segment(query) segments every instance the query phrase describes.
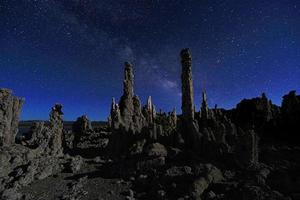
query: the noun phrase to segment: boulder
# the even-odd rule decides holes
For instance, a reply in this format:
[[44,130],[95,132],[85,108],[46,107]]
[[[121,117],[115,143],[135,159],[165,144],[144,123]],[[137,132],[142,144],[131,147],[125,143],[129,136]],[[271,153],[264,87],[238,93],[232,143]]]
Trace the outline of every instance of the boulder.
[[164,145],[163,145],[159,143],[152,143],[145,147],[144,151],[147,157],[167,157],[168,153],[167,150]]

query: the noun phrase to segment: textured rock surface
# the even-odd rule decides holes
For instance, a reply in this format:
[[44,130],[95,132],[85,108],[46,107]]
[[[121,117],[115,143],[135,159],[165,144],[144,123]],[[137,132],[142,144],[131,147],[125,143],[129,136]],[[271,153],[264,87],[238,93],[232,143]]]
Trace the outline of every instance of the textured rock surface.
[[50,128],[52,136],[50,143],[50,147],[52,151],[53,154],[62,155],[63,151],[63,118],[62,105],[60,104],[56,104],[52,109],[50,115]]
[[182,84],[182,114],[184,119],[188,121],[192,121],[194,118],[194,101],[193,88],[192,69],[192,60],[191,53],[189,49],[183,49],[180,54],[181,58],[182,70],[181,78]]
[[77,118],[76,122],[74,123],[72,127],[72,131],[76,134],[81,134],[88,131],[92,131],[93,130],[91,122],[86,115],[84,115],[82,116]]
[[15,143],[15,138],[18,132],[19,115],[20,115],[21,110],[23,102],[23,100],[13,96],[11,91],[7,89],[0,89],[0,146],[10,146]]
[[259,131],[265,126],[272,120],[278,116],[279,110],[277,106],[273,105],[271,101],[267,98],[265,94],[263,93],[261,97],[259,97],[251,99],[246,99],[242,100],[239,104],[237,104],[234,114],[233,120],[240,126],[245,129],[250,129],[254,127]]
[[67,140],[69,140],[70,146],[69,144],[68,150],[71,154],[80,155],[85,157],[89,157],[98,156],[105,152],[106,149],[108,144],[109,140],[110,133],[108,131],[106,127],[100,128],[93,128],[90,121],[88,120],[87,116],[83,116],[79,118],[78,118],[76,122],[74,123],[72,127],[73,131],[71,133],[67,134]]
[[130,149],[135,146],[145,138],[148,142],[152,142],[160,140],[164,143],[176,143],[176,138],[177,118],[175,110],[167,114],[161,112],[157,113],[151,97],[148,97],[147,104],[143,108],[137,95],[134,94],[134,83],[133,66],[129,63],[125,63],[123,93],[123,94],[118,105],[113,97],[109,119],[109,124],[112,130],[112,134],[109,146],[111,154],[117,155],[121,153],[126,153]]
[[[63,150],[62,142],[63,134],[63,127],[61,105],[56,105],[51,109],[49,125],[47,126],[42,122],[36,122],[31,129],[29,138],[25,138],[22,142],[23,145],[16,144],[6,145],[4,147],[0,147],[0,180],[1,184],[0,191],[0,198],[7,199],[14,198],[16,197],[6,196],[9,195],[8,191],[16,190],[36,180],[40,180],[57,173],[61,171],[61,159],[57,156],[62,156]],[[21,197],[18,194],[16,198]]]

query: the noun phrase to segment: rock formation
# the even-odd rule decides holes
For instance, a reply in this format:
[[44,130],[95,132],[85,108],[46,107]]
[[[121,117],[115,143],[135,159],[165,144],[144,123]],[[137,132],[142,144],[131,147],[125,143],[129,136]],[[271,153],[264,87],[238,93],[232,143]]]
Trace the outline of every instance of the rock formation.
[[176,112],[168,113],[156,113],[155,107],[150,96],[148,98],[146,105],[142,107],[141,103],[137,95],[134,94],[134,87],[133,89],[134,81],[133,68],[131,64],[125,62],[123,94],[118,105],[113,97],[109,119],[109,124],[112,130],[112,134],[110,142],[111,152],[127,152],[130,148],[133,154],[135,148],[143,144],[142,140],[147,140],[147,142],[154,142],[160,140],[164,143],[174,143],[176,139],[175,139],[177,124],[177,119]]
[[206,93],[204,91],[202,94],[202,95],[201,112],[200,110],[201,118],[204,119],[208,119],[209,117],[209,111],[208,106]]
[[281,137],[289,140],[292,141],[298,138],[300,126],[300,95],[296,95],[296,91],[290,91],[289,94],[283,96],[283,99],[280,111],[281,111],[281,118],[279,123],[280,125],[280,129],[282,133],[288,132],[288,135],[285,133],[285,138],[282,134]]
[[257,130],[261,128],[271,121],[278,113],[279,112],[275,105],[273,105],[271,101],[266,97],[265,93],[263,93],[261,97],[259,97],[251,99],[246,99],[242,100],[239,104],[237,104],[236,108],[234,111],[234,121],[240,126],[246,129],[250,129],[254,126]]
[[181,58],[182,70],[181,78],[182,90],[182,107],[181,105],[182,113],[182,118],[180,131],[178,131],[182,133],[182,136],[185,141],[185,145],[190,148],[196,150],[198,147],[201,136],[199,132],[199,127],[197,122],[195,119],[195,112],[193,84],[192,73],[192,59],[190,50],[186,48],[182,50],[180,54]]
[[112,103],[110,119],[112,127],[118,128],[123,127],[127,131],[135,133],[140,133],[146,122],[144,117],[142,114],[142,109],[140,101],[138,96],[134,95],[134,81],[133,68],[132,64],[126,62],[125,65],[124,75],[123,90],[123,95],[121,96],[119,104],[116,104],[114,98]]
[[50,114],[50,129],[52,133],[52,138],[50,142],[50,147],[52,151],[53,154],[61,155],[63,152],[63,118],[62,105],[60,104],[56,104],[53,108],[52,106],[52,110]]
[[[150,95],[144,107],[138,97],[134,92],[134,81],[133,66],[129,63],[125,63],[123,93],[118,104],[113,97],[108,124],[97,127],[97,123],[91,122],[86,115],[81,116],[72,124],[72,128],[68,129],[70,123],[63,123],[62,105],[57,104],[52,107],[49,122],[35,122],[26,136],[15,145],[14,141],[18,130],[18,118],[23,101],[13,96],[10,90],[0,89],[0,199],[26,199],[23,195],[19,193],[20,189],[36,180],[41,180],[53,175],[58,175],[43,181],[55,180],[68,186],[57,199],[80,199],[89,198],[90,186],[100,190],[94,181],[102,176],[106,178],[120,178],[114,186],[126,184],[131,187],[125,199],[272,199],[285,200],[289,199],[276,190],[290,195],[293,199],[297,199],[299,192],[300,175],[299,170],[299,162],[300,148],[296,146],[283,146],[271,143],[261,144],[260,138],[265,136],[267,130],[272,134],[274,129],[290,140],[295,139],[300,129],[300,97],[293,91],[283,97],[282,107],[274,105],[263,93],[261,97],[242,100],[235,109],[229,110],[209,107],[206,93],[202,92],[202,99],[200,111],[196,111],[193,98],[192,59],[189,49],[183,49],[180,54],[182,67],[181,79],[182,83],[182,114],[178,115],[175,108],[171,112],[157,111]],[[102,179],[101,184],[107,182]],[[64,176],[69,173],[69,177]]]
[[15,142],[15,138],[18,132],[19,115],[20,115],[21,110],[23,102],[23,100],[13,96],[11,91],[7,89],[0,89],[0,146],[10,146],[14,144]]
[[[126,152],[131,155],[135,155],[142,152],[144,147],[152,143],[159,143],[163,145],[185,147],[207,158],[218,158],[222,159],[225,156],[231,155],[237,159],[241,158],[239,152],[241,147],[240,142],[244,144],[244,151],[246,151],[242,161],[238,161],[239,166],[246,167],[257,164],[257,143],[258,139],[253,131],[249,131],[248,127],[244,130],[240,128],[230,120],[224,110],[220,109],[209,109],[205,92],[203,92],[200,112],[195,111],[193,95],[192,64],[192,58],[189,49],[183,49],[180,54],[181,58],[182,70],[181,78],[182,84],[182,115],[177,117],[175,108],[172,112],[166,113],[161,111],[156,113],[151,97],[148,98],[146,105],[142,108],[140,101],[134,93],[133,84],[133,70],[131,64],[125,63],[123,94],[118,105],[113,98],[109,119],[109,123],[112,130],[112,135],[109,142],[111,147],[110,152],[114,153],[118,152],[122,154]],[[262,105],[268,107],[267,115],[271,110],[269,102],[264,96],[261,104],[260,102],[258,108]],[[268,120],[271,116],[263,116]]]
[[89,117],[85,115],[82,116],[77,118],[77,120],[73,123],[72,127],[72,131],[68,132],[70,133],[65,134],[66,139],[69,143],[68,147],[68,151],[72,154],[77,154],[85,157],[98,156],[102,153],[107,146],[109,134],[108,135],[108,130],[104,127],[100,129],[98,128],[93,128],[91,121],[87,118]]
[[41,153],[53,156],[61,156],[63,153],[64,132],[63,125],[63,118],[62,105],[60,104],[55,104],[52,108],[50,114],[49,122],[48,123],[42,122],[35,122],[28,134],[29,136],[22,141],[23,145],[24,145]]
[[192,60],[191,53],[189,49],[183,49],[180,54],[181,56],[182,72],[181,76],[182,86],[182,113],[183,117],[186,121],[190,121],[194,120],[194,101],[193,88],[192,69]]
[[[43,122],[36,123],[31,129],[31,135],[22,142],[23,145],[18,144],[12,145],[5,145],[0,148],[0,199],[7,199],[7,191],[15,191],[21,187],[29,184],[35,180],[39,179],[43,179],[53,174],[58,173],[61,169],[61,162],[58,156],[62,156],[63,151],[62,147],[63,129],[61,105],[56,104],[52,109],[50,116],[49,127]],[[15,118],[12,120],[17,120],[16,116],[19,111],[18,109],[14,111]],[[18,99],[14,100],[18,102]],[[9,130],[14,131],[15,129]]]
[[79,117],[73,125],[72,127],[72,131],[77,134],[79,134],[83,133],[87,131],[92,131],[93,129],[91,123],[91,122],[86,115],[82,115],[84,116]]

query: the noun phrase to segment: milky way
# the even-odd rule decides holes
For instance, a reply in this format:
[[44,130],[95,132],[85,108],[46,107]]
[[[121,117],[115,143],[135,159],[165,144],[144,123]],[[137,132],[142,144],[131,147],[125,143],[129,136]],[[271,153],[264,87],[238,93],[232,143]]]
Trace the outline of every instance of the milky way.
[[180,70],[179,53],[182,48],[190,47],[193,57],[193,70],[196,104],[199,109],[201,91],[206,89],[211,107],[216,103],[221,107],[230,108],[243,98],[257,97],[264,91],[276,104],[280,104],[281,96],[291,90],[300,90],[300,4],[298,0],[275,1],[271,0],[236,1],[190,0],[179,1],[171,0],[147,0],[134,1],[124,0],[104,1],[82,0],[41,0],[37,1],[23,0],[0,0],[0,86],[12,89],[17,96],[26,97],[22,119],[47,119],[49,110],[54,103],[59,102],[64,105],[65,118],[71,120],[85,113],[93,120],[104,120],[108,115],[111,98],[120,96],[122,92],[123,66],[124,61],[131,61],[135,68],[135,91],[144,102],[149,94],[158,108],[168,111],[175,107],[180,111]]

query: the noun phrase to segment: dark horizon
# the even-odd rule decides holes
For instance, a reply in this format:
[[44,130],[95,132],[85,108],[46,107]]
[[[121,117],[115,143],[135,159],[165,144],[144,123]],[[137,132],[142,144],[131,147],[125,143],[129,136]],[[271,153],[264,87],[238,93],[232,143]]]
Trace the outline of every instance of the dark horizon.
[[300,8],[298,0],[278,1],[265,0],[248,2],[216,1],[136,1],[128,2],[120,0],[109,2],[100,2],[87,0],[69,1],[0,1],[0,26],[3,30],[0,34],[0,87],[11,89],[15,95],[26,99],[21,116],[21,120],[47,120],[51,107],[56,103],[62,103],[66,121],[73,120],[85,113],[93,121],[106,120],[108,116],[112,97],[118,98],[122,95],[123,63],[128,60],[134,64],[135,78],[135,91],[144,105],[148,96],[152,96],[153,103],[167,113],[176,107],[178,113],[181,113],[181,93],[180,74],[181,70],[179,56],[180,49],[187,47],[191,49],[193,59],[194,101],[198,111],[200,107],[201,93],[204,89],[207,93],[209,106],[213,108],[216,103],[220,107],[231,110],[241,99],[259,97],[264,91],[276,106],[281,104],[282,96],[293,90],[300,91]]

